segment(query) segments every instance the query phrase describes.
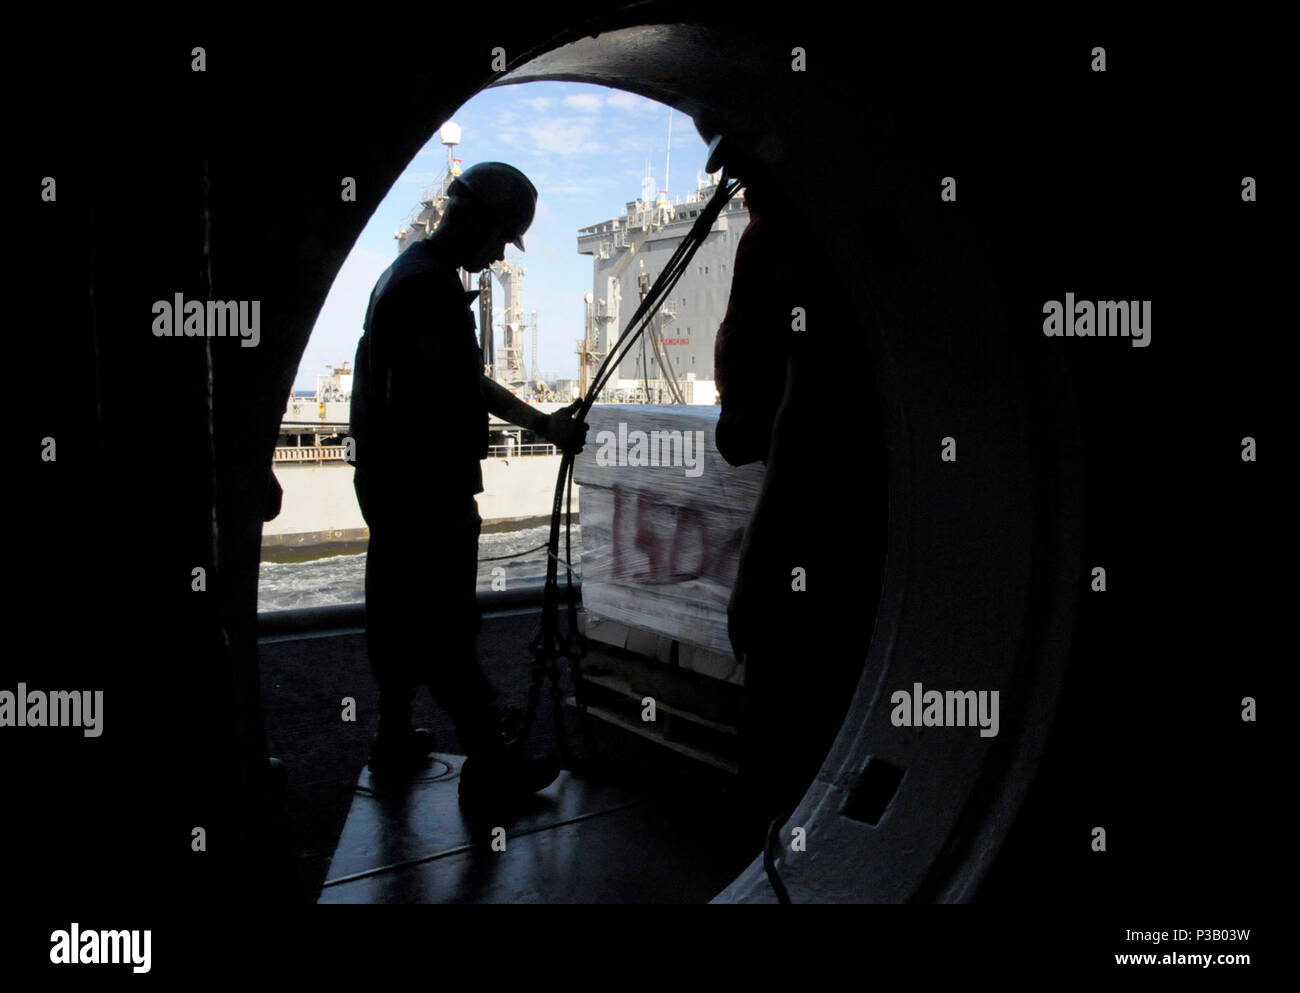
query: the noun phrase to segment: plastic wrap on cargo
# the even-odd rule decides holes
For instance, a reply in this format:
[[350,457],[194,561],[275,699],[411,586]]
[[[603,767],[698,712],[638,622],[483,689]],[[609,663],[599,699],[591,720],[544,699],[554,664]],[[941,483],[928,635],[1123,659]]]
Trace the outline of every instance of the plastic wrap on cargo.
[[719,407],[596,405],[589,412],[587,442],[575,465],[575,480],[582,488],[582,574],[584,608],[595,616],[652,632],[731,657],[725,608],[736,576],[741,541],[762,483],[763,467],[759,464],[736,468],[727,464],[714,447],[714,434]]

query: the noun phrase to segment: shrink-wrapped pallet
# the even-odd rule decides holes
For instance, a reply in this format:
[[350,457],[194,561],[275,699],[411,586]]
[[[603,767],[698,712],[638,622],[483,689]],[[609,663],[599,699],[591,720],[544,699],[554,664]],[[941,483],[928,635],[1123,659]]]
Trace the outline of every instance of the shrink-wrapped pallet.
[[575,482],[582,486],[582,579],[588,631],[594,637],[665,660],[672,641],[678,641],[678,665],[735,682],[738,678],[727,631],[726,606],[736,577],[740,545],[761,486],[763,466],[730,467],[717,451],[713,439],[720,408],[615,404],[592,407],[586,444],[575,465]]

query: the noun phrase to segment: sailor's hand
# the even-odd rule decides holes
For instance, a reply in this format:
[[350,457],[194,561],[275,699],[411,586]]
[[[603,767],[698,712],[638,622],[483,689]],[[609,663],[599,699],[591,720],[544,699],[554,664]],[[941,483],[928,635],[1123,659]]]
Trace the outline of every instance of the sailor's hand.
[[575,401],[574,403],[549,415],[546,433],[547,439],[565,452],[575,454],[581,452],[584,446],[589,425],[574,420],[573,416],[581,406],[582,401]]

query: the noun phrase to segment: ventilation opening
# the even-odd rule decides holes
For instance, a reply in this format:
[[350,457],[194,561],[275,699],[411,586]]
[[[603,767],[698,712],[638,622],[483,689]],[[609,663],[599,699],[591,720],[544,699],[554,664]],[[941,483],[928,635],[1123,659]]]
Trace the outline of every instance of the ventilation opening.
[[860,776],[841,812],[842,816],[873,826],[877,825],[889,806],[905,773],[904,769],[879,759],[871,758]]

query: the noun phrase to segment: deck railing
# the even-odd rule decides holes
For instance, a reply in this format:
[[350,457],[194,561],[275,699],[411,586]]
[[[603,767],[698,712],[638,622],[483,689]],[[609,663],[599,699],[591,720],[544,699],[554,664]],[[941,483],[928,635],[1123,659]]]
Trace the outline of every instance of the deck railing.
[[345,446],[321,446],[305,445],[276,447],[274,454],[274,463],[322,462],[345,461],[344,455],[346,450]]
[[[322,446],[305,445],[301,446],[279,446],[274,451],[274,463],[288,464],[297,463],[316,463],[346,461],[344,456],[346,450],[344,446]],[[552,456],[560,453],[554,444],[540,443],[513,446],[495,445],[489,447],[488,458],[498,458]]]
[[546,456],[559,454],[555,445],[546,443],[533,443],[529,444],[509,446],[505,445],[489,445],[488,456],[497,458],[512,457]]

